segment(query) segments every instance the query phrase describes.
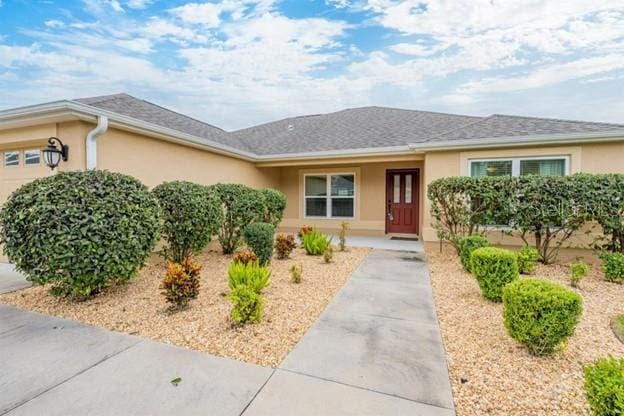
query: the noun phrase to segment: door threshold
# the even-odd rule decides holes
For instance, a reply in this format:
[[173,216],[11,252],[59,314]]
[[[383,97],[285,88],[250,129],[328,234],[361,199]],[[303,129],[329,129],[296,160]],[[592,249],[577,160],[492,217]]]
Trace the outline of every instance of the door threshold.
[[404,241],[419,241],[419,240],[418,236],[410,237],[395,236],[391,236],[390,239],[391,240]]

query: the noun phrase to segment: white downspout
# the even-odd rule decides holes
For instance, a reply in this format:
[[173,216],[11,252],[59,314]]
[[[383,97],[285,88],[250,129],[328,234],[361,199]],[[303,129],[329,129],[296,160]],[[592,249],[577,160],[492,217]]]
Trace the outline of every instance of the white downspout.
[[97,147],[96,140],[98,136],[106,132],[108,128],[108,118],[105,116],[98,116],[97,121],[97,126],[87,134],[86,139],[86,170],[92,170],[96,169],[97,165]]

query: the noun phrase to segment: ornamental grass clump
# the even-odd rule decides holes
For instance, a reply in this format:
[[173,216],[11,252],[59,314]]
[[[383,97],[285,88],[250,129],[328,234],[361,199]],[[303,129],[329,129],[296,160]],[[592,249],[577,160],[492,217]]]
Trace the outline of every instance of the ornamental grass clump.
[[165,298],[169,302],[175,307],[181,308],[186,306],[190,300],[196,298],[199,292],[200,284],[200,275],[201,265],[193,261],[190,257],[186,257],[182,263],[169,262],[167,266],[167,271],[160,287]]
[[278,234],[276,238],[275,245],[274,247],[277,255],[277,258],[282,260],[290,257],[290,255],[296,246],[295,239],[292,234]]
[[536,248],[526,245],[517,253],[517,259],[519,271],[522,274],[528,275],[534,273],[536,264],[540,259],[540,254]]
[[560,285],[548,281],[537,279],[523,279],[511,283],[503,289],[503,310],[504,324],[510,336],[528,348],[529,352],[535,355],[546,355],[551,354],[573,334],[582,314],[582,297],[575,292]]
[[247,244],[258,257],[260,264],[269,264],[273,253],[274,235],[275,228],[272,224],[260,222],[248,224],[244,231],[244,237]]
[[64,172],[35,180],[17,189],[4,204],[0,213],[0,241],[9,260],[35,285],[51,284],[51,294],[69,297],[79,300],[87,298],[101,291],[112,282],[123,282],[133,278],[152,252],[159,236],[161,210],[157,200],[142,183],[130,176],[106,171],[96,170]]
[[328,264],[332,262],[334,254],[333,249],[331,246],[328,246],[325,250],[323,254],[323,256],[324,262]]
[[295,264],[291,266],[289,270],[291,274],[291,281],[296,284],[297,284],[301,283],[303,271],[303,266],[302,264],[298,265]]
[[319,256],[324,254],[328,247],[330,247],[331,241],[331,237],[328,237],[314,229],[312,229],[303,235],[302,242],[307,255]]
[[470,263],[470,258],[473,251],[479,248],[486,247],[491,245],[486,237],[479,235],[474,235],[463,238],[461,238],[458,243],[459,249],[460,260],[462,265],[467,272],[471,272]]
[[624,280],[624,254],[617,252],[605,252],[600,255],[602,262],[601,268],[604,274],[604,279],[609,282],[622,283]]
[[502,301],[502,291],[505,286],[517,279],[519,276],[516,254],[508,250],[494,247],[483,247],[473,251],[471,257],[471,270],[478,283],[484,298],[497,302]]
[[584,368],[584,375],[585,381],[584,385],[587,398],[591,411],[591,414],[595,416],[609,416],[624,415],[624,358],[619,358],[610,357],[606,358],[602,358]]
[[247,286],[254,290],[256,293],[260,294],[265,287],[270,283],[271,270],[266,266],[261,266],[258,261],[245,263],[239,262],[232,262],[228,268],[228,284],[230,289],[233,290],[239,286]]

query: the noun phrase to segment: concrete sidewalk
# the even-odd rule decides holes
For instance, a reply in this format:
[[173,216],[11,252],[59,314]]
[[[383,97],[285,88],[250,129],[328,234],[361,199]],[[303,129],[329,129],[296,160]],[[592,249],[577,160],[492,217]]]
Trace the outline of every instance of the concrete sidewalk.
[[13,265],[9,263],[0,263],[0,294],[14,291],[28,287],[31,285],[25,278],[23,275],[16,271]]

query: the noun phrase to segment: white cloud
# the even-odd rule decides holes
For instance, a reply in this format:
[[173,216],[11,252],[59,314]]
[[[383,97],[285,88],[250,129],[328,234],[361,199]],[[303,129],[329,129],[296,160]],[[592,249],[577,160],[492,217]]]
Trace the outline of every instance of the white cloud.
[[110,6],[117,12],[123,12],[124,10],[118,0],[110,0]]
[[128,0],[126,4],[129,8],[136,9],[144,9],[148,7],[148,6],[152,4],[153,0]]
[[55,19],[51,19],[44,22],[45,26],[52,28],[58,28],[64,26],[64,22]]

